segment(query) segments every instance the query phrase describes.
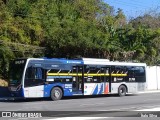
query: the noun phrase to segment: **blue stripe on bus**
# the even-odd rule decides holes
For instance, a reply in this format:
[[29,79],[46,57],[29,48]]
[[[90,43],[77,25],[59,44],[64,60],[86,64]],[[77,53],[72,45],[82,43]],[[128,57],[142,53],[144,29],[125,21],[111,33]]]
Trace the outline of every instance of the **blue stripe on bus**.
[[102,82],[99,93],[97,94],[102,94],[103,90],[103,84]]
[[93,93],[91,94],[93,95],[97,94],[98,90],[98,83],[95,88]]

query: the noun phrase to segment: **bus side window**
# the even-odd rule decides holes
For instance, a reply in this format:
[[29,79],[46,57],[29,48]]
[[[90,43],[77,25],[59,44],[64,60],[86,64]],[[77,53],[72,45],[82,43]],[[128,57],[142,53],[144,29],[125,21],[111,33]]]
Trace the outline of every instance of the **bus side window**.
[[146,81],[145,76],[145,68],[140,66],[137,66],[135,69],[135,76],[136,82],[145,82]]
[[135,66],[127,66],[125,72],[127,75],[125,78],[125,81],[130,82],[135,82]]
[[145,71],[144,67],[136,67],[135,70],[135,76],[144,76],[145,75]]
[[[108,82],[109,78],[108,80],[109,72],[109,68],[105,67],[101,67],[101,81],[104,82]],[[108,74],[108,75],[107,76],[107,74]]]
[[35,68],[35,79],[42,79],[42,69],[40,68]]
[[111,74],[116,74],[116,71],[115,66],[111,66]]
[[28,67],[26,71],[26,73],[25,78],[28,79],[43,79],[42,75],[43,77],[42,68]]

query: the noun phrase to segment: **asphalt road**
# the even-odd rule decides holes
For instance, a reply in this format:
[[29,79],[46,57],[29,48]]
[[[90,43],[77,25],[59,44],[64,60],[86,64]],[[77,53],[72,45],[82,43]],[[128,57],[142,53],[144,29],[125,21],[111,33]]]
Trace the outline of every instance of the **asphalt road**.
[[[160,93],[148,93],[144,94],[130,95],[123,97],[119,97],[114,95],[100,96],[94,96],[80,97],[78,96],[70,98],[70,97],[57,101],[52,101],[49,99],[35,99],[23,100],[13,101],[1,100],[0,103],[0,111],[17,111],[21,112],[28,111],[35,111],[37,112],[42,110],[42,115],[46,115],[49,114],[49,116],[56,117],[62,117],[73,116],[91,116],[93,117],[102,116],[106,117],[106,114],[108,117],[121,116],[122,114],[122,117],[126,115],[131,116],[139,114],[141,112],[128,112],[131,111],[153,108],[158,107],[160,107]],[[64,111],[62,112],[56,112],[58,111]],[[43,113],[43,111],[48,111],[46,112]]]

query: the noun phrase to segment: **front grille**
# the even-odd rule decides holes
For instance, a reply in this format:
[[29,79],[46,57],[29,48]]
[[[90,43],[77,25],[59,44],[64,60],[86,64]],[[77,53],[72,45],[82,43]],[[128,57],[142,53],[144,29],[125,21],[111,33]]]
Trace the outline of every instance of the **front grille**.
[[16,91],[17,89],[17,87],[15,87],[11,86],[10,89],[10,91]]

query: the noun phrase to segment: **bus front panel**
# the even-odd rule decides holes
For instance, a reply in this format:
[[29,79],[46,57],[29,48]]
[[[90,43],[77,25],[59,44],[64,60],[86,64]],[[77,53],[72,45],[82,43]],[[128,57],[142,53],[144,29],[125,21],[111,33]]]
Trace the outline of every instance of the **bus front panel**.
[[14,97],[24,97],[23,88],[22,82],[24,69],[26,64],[26,59],[19,59],[12,61],[10,64],[10,74],[9,85],[9,89],[11,93],[11,96]]

